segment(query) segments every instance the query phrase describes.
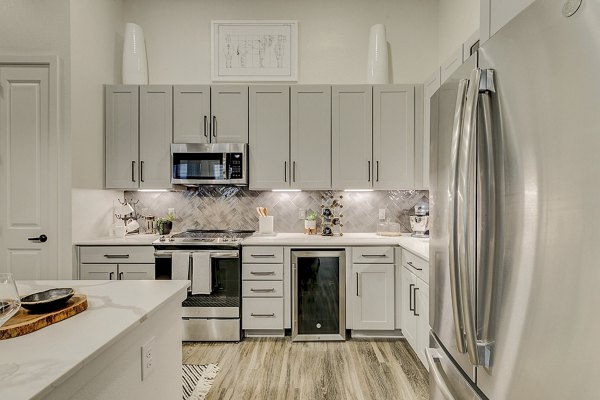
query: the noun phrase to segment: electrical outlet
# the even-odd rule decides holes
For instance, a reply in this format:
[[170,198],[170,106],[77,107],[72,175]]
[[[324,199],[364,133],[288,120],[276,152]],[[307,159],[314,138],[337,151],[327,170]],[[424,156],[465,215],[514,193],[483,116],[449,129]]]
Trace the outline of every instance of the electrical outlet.
[[155,341],[155,337],[152,337],[148,342],[141,347],[141,355],[142,377],[142,381],[146,379],[154,371],[154,367],[155,363],[153,350]]
[[300,220],[304,220],[306,217],[306,210],[304,209],[299,209],[298,215],[298,219]]
[[385,220],[386,216],[386,209],[379,209],[379,220]]

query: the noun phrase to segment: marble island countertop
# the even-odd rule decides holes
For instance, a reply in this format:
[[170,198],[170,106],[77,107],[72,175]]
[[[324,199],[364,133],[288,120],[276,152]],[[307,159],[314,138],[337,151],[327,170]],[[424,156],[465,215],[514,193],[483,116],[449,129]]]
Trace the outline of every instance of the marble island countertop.
[[[249,237],[242,241],[242,246],[400,246],[427,260],[429,259],[429,238],[416,238],[406,234],[394,237],[380,236],[374,233],[346,233],[342,236],[326,237],[318,235],[306,235],[302,233],[279,233],[273,236],[262,236],[258,235]],[[134,235],[129,235],[123,238],[110,237],[86,240],[73,243],[79,246],[105,246],[150,245],[160,236],[147,234]]]
[[16,283],[21,296],[56,287],[73,287],[77,293],[87,294],[88,300],[88,309],[80,314],[27,335],[0,341],[0,368],[4,364],[16,365],[18,369],[8,376],[0,376],[0,399],[37,399],[45,396],[95,359],[107,349],[171,301],[184,301],[189,281],[21,281]]

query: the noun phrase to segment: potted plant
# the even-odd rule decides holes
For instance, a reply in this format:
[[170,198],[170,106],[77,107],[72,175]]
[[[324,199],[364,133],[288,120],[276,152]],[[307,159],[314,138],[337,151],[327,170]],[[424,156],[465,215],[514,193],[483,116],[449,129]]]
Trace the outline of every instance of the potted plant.
[[314,235],[316,235],[317,213],[314,211],[310,210],[306,212],[305,223],[305,234]]
[[162,235],[166,235],[170,233],[172,229],[175,216],[172,214],[168,214],[164,217],[156,219],[156,226],[159,234]]

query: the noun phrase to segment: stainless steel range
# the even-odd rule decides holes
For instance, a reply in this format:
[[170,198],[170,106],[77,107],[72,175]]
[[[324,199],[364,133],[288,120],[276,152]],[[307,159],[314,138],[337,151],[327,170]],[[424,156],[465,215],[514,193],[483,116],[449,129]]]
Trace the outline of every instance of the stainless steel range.
[[229,230],[189,230],[167,237],[162,237],[154,242],[156,279],[179,280],[191,280],[191,286],[188,290],[188,297],[183,303],[183,341],[239,341],[241,337],[240,309],[241,299],[241,241],[255,231]]

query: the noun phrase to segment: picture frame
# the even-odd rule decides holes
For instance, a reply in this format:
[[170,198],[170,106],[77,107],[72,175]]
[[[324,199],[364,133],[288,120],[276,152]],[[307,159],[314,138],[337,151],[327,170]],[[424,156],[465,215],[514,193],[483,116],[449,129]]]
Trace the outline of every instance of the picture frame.
[[216,20],[211,22],[211,81],[226,82],[281,81],[298,81],[298,24],[296,20]]

